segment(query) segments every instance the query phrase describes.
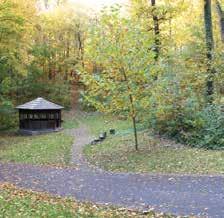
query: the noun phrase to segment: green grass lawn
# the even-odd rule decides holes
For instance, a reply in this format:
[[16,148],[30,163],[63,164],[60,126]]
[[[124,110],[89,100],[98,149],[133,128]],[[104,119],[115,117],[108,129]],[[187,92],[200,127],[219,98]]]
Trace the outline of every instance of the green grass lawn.
[[69,120],[65,120],[62,125],[63,128],[66,129],[72,129],[77,128],[79,124],[77,120],[76,119],[73,119]]
[[8,184],[0,184],[0,217],[19,218],[53,218],[57,217],[64,218],[121,218],[131,218],[146,217],[150,218],[154,217],[167,218],[173,216],[163,215],[156,215],[152,210],[148,215],[144,215],[140,213],[123,209],[108,207],[110,206],[100,206],[87,203],[78,203],[73,200],[69,199],[64,199],[50,196],[46,194],[42,194],[34,192],[22,190]]
[[85,124],[89,127],[92,134],[97,136],[102,132],[107,131],[108,133],[109,129],[115,129],[117,133],[118,134],[119,134],[128,129],[130,130],[131,124],[131,122],[130,121],[115,119],[113,117],[104,115],[102,114],[91,114],[93,115],[88,115],[84,117],[80,117],[80,121]]
[[[129,131],[125,131],[125,127],[128,130],[131,126],[130,122],[122,121],[118,121],[114,119],[94,116],[87,119],[86,123],[90,126],[93,134],[105,130],[105,122],[107,128],[110,126],[115,126],[120,134],[114,136],[110,136],[102,143],[95,145],[87,145],[84,150],[85,155],[90,163],[106,170],[128,172],[140,172],[163,173],[178,173],[183,174],[187,173],[202,174],[220,174],[224,173],[224,151],[219,151],[199,149],[193,148],[186,146],[182,148],[174,148],[175,143],[168,140],[164,140],[154,136],[147,131],[143,131],[139,132],[139,151],[134,151],[134,143],[133,136]],[[172,143],[174,145],[167,146]],[[128,134],[121,134],[126,132]]]
[[62,132],[57,133],[53,133],[45,135],[33,136],[17,136],[12,134],[8,135],[0,135],[0,161],[18,162],[22,163],[39,164],[50,164],[65,165],[69,164],[70,160],[71,145],[73,141],[73,137],[67,135]]
[[64,120],[62,124],[62,127],[65,129],[73,129],[78,127],[79,125],[79,123],[78,123],[76,115],[72,113],[74,112],[70,111],[65,111],[63,114],[63,120]]

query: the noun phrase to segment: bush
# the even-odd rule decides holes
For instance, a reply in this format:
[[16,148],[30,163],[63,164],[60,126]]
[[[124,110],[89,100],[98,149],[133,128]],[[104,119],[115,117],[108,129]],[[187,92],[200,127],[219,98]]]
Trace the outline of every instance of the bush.
[[189,141],[191,144],[197,147],[201,147],[211,149],[223,149],[224,147],[224,113],[221,106],[217,105],[209,105],[202,110],[200,114],[202,120],[204,121],[203,126]]
[[17,113],[15,111],[11,102],[6,100],[2,100],[2,102],[0,104],[0,130],[3,130],[11,128],[16,127],[18,123]]
[[70,108],[71,106],[71,86],[68,81],[63,81],[61,82],[53,83],[49,84],[48,92],[46,92],[50,94],[45,94],[46,98],[47,98],[52,101],[62,105],[66,108]]
[[90,103],[88,99],[88,95],[86,91],[81,91],[80,93],[79,104],[82,110],[88,112],[95,112],[97,110],[94,106],[94,105]]
[[187,87],[183,90],[181,82],[177,77],[167,76],[157,81],[157,84],[152,91],[150,99],[149,118],[150,127],[154,129],[159,133],[168,135],[170,137],[174,137],[180,140],[184,140],[185,137],[192,132],[202,127],[202,121],[198,113],[201,109],[200,99],[196,96],[193,90],[189,87]]
[[185,85],[186,83],[183,79],[169,74],[158,80],[153,88],[151,95],[149,99],[150,105],[148,115],[149,119],[148,121],[150,128],[154,129],[158,133],[174,139],[180,142],[188,144],[192,146],[205,148],[208,149],[220,149],[224,148],[224,111],[221,110],[221,106],[217,104],[211,105],[205,105],[203,95],[198,95],[195,89]]
[[224,113],[219,105],[210,105],[198,110],[195,109],[199,106],[191,99],[186,99],[185,103],[183,107],[174,109],[169,105],[165,106],[167,114],[164,109],[164,116],[163,116],[155,110],[152,114],[150,122],[153,129],[159,133],[175,139],[179,142],[185,143],[192,146],[197,147],[209,149],[224,149]]

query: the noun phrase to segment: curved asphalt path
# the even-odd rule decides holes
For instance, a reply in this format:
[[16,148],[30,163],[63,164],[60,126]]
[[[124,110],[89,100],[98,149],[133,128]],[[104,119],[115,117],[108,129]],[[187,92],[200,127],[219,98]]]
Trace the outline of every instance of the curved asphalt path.
[[191,215],[206,217],[215,217],[224,218],[224,177],[220,176],[193,176],[163,175],[124,173],[112,173],[91,167],[85,161],[82,155],[82,146],[88,143],[91,139],[90,135],[84,125],[79,128],[72,131],[76,139],[72,151],[73,156],[72,161],[78,168],[67,168],[45,167],[20,164],[10,164],[0,163],[0,182],[10,182],[20,187],[62,196],[63,197],[73,197],[78,200],[83,201],[90,201],[94,203],[105,204],[105,203],[114,205],[121,206],[143,210],[153,207],[156,211],[186,216]]

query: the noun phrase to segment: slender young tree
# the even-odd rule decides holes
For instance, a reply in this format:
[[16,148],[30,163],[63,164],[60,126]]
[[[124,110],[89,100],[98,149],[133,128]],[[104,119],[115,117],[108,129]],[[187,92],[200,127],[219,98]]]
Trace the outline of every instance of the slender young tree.
[[[136,122],[141,119],[141,111],[147,110],[149,89],[154,77],[154,53],[152,50],[148,51],[148,48],[154,44],[153,34],[152,32],[149,38],[149,32],[139,24],[138,20],[127,18],[123,18],[119,8],[114,7],[114,8],[104,11],[95,27],[93,26],[88,35],[88,39],[85,46],[85,58],[86,62],[85,67],[85,71],[83,71],[81,76],[84,83],[86,85],[85,96],[86,101],[100,111],[116,115],[120,115],[132,121],[135,144],[135,149],[138,150],[138,138]],[[94,74],[88,70],[88,64],[94,63],[102,68]]]
[[204,0],[204,15],[205,33],[206,49],[207,49],[206,53],[207,59],[207,82],[206,84],[207,88],[207,92],[208,102],[211,103],[212,103],[213,99],[212,96],[214,93],[214,78],[215,70],[212,66],[213,59],[214,41],[213,34],[212,19],[211,4],[211,0]]

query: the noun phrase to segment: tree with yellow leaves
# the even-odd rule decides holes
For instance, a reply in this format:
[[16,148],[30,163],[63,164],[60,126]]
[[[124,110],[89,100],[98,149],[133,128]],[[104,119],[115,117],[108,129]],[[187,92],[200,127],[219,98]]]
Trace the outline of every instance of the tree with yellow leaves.
[[149,37],[149,33],[137,20],[124,17],[120,12],[120,7],[116,6],[103,11],[100,17],[90,31],[86,43],[85,56],[86,62],[95,63],[100,71],[94,73],[89,71],[82,73],[83,80],[87,87],[85,98],[100,111],[124,116],[132,120],[135,139],[135,149],[138,150],[138,143],[136,122],[140,117],[140,111],[144,111],[148,105],[148,97],[150,89],[150,85],[153,80],[153,75],[155,71],[154,62],[155,53],[148,50],[154,43],[153,37]]

